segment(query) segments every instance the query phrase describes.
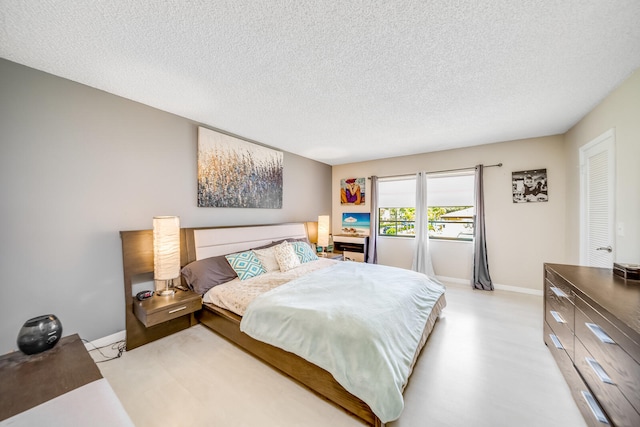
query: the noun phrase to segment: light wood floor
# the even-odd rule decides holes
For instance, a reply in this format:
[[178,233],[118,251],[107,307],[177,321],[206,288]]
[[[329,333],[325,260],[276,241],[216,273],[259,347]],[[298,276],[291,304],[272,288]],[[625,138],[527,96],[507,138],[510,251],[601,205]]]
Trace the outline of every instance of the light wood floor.
[[[504,291],[482,292],[457,284],[447,284],[447,306],[436,325],[418,362],[405,392],[405,409],[400,419],[391,423],[388,427],[449,426],[498,427],[505,426],[533,427],[546,426],[581,427],[585,424],[560,373],[542,339],[542,297]],[[102,374],[110,383],[137,427],[154,426],[261,426],[327,426],[336,427],[363,426],[360,422],[226,341],[204,327],[199,325],[126,353],[119,359],[99,364]]]

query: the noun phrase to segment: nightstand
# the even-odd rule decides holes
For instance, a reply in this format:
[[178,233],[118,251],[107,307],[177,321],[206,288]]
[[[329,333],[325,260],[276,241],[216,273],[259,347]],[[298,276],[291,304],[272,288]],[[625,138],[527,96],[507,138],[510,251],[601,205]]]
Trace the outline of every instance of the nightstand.
[[192,291],[183,291],[176,289],[176,293],[171,296],[160,296],[156,295],[143,301],[139,301],[134,298],[133,307],[135,315],[147,328],[172,320],[185,315],[190,315],[192,326],[196,324],[194,313],[202,308],[202,299],[200,295]]

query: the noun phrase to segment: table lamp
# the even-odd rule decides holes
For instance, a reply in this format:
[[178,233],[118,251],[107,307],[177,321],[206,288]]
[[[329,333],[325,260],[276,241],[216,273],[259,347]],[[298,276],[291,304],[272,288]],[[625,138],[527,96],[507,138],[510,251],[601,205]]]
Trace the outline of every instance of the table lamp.
[[322,256],[326,256],[325,251],[326,248],[329,244],[329,238],[330,216],[328,215],[320,215],[318,218],[317,243],[318,246],[322,247]]
[[154,279],[157,281],[165,281],[164,289],[155,293],[162,296],[170,296],[174,294],[174,290],[170,289],[174,279],[178,278],[180,274],[180,226],[179,217],[175,216],[155,216],[153,219],[153,237],[154,259]]

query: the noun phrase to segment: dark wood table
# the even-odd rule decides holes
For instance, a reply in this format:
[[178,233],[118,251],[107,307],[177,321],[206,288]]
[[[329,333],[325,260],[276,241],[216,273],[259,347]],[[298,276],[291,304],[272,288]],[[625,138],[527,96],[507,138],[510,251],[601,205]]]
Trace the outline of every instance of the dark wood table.
[[102,378],[102,375],[78,335],[74,334],[63,338],[54,348],[38,354],[26,355],[21,352],[13,352],[0,357],[0,420],[6,419],[50,400],[58,396]]

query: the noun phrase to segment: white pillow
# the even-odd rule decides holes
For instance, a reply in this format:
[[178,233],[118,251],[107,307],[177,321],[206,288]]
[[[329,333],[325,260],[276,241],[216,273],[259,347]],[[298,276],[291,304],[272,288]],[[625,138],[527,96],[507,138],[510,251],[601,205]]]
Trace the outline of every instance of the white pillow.
[[285,272],[294,268],[300,265],[300,260],[295,251],[293,247],[290,243],[286,241],[274,247],[273,246],[274,250],[276,259],[281,271]]
[[254,250],[253,251],[266,271],[266,272],[279,271],[280,269],[279,265],[276,259],[274,246],[269,248]]

